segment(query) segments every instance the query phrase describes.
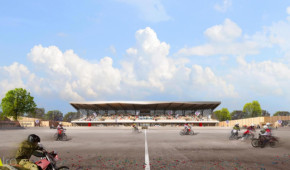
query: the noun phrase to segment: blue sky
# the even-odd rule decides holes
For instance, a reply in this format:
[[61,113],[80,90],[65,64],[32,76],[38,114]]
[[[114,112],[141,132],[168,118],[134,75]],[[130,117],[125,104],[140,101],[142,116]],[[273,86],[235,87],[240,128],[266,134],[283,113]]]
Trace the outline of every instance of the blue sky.
[[36,104],[47,110],[58,109],[64,113],[75,110],[69,105],[70,101],[128,100],[171,101],[219,101],[223,102],[218,108],[227,107],[230,111],[242,109],[245,103],[255,100],[260,102],[262,109],[267,110],[272,114],[280,110],[290,111],[290,9],[290,2],[279,0],[274,1],[266,0],[251,1],[213,0],[196,1],[188,0],[181,1],[175,0],[145,0],[69,1],[0,1],[0,98],[3,98],[6,92],[17,87],[27,88],[35,98]]

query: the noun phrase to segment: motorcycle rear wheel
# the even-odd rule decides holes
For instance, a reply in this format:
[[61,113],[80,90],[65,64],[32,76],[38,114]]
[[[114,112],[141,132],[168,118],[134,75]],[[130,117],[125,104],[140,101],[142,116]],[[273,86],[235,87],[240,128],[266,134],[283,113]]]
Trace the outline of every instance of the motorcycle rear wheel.
[[261,142],[257,139],[253,139],[251,142],[252,146],[256,148],[257,147],[261,146],[260,143]]
[[275,146],[276,148],[277,142],[276,141],[272,141],[269,143],[270,147],[274,148]]

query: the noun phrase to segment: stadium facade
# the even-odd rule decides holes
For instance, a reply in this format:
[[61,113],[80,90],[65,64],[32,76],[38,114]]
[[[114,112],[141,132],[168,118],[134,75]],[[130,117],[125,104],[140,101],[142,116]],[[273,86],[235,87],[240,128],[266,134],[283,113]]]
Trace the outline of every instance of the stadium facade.
[[160,126],[169,125],[174,126],[178,125],[182,125],[186,123],[192,124],[194,126],[214,126],[218,125],[219,121],[212,119],[211,116],[215,108],[219,106],[221,102],[214,102],[210,101],[202,102],[188,102],[158,101],[99,101],[95,102],[70,102],[71,105],[79,112],[84,116],[81,119],[72,121],[75,125],[82,126],[107,126],[122,125],[129,126],[133,124],[136,124],[140,126],[154,126],[158,125]]

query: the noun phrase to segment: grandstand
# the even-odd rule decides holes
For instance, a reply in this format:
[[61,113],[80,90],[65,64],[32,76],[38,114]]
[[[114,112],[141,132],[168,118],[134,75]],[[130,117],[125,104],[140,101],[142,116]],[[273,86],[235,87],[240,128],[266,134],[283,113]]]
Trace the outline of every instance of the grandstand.
[[212,119],[211,116],[215,108],[220,105],[221,102],[173,102],[167,101],[163,102],[135,101],[99,101],[97,102],[72,102],[70,103],[76,110],[82,114],[82,118],[77,120],[72,121],[72,123],[78,126],[111,126],[120,125],[131,126],[132,124],[136,124],[140,126],[179,126],[188,123],[194,126],[214,126],[218,125],[219,121]]

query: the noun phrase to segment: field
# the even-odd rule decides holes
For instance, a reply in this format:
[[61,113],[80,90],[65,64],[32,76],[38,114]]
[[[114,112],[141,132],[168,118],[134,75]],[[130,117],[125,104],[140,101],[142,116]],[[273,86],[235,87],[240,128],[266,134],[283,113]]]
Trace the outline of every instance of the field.
[[[196,134],[192,136],[180,136],[179,132],[183,127],[153,127],[138,134],[132,133],[132,129],[127,127],[71,127],[67,128],[68,141],[53,141],[53,135],[57,130],[41,127],[13,130],[0,130],[0,157],[3,163],[10,160],[14,155],[17,149],[17,145],[30,134],[34,133],[41,137],[41,143],[45,146],[47,150],[54,150],[58,152],[61,159],[59,165],[66,165],[73,169],[137,169],[212,169],[273,169],[288,169],[290,166],[290,128],[280,128],[277,130],[273,130],[273,134],[279,138],[280,142],[278,146],[274,148],[267,146],[264,148],[252,148],[250,140],[246,141],[237,140],[229,141],[230,128],[212,127],[192,127]],[[32,156],[32,160],[37,160],[38,158]],[[151,165],[146,167],[145,162]]]

